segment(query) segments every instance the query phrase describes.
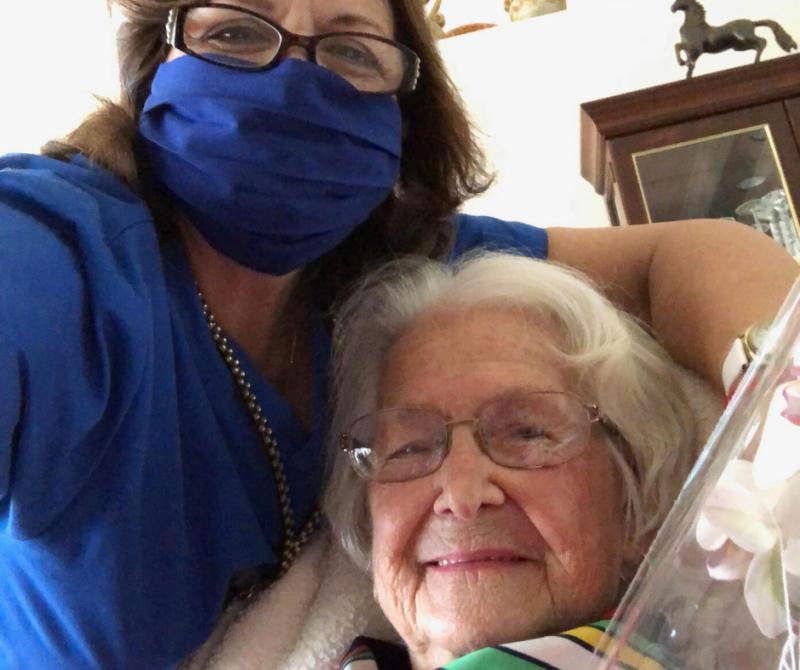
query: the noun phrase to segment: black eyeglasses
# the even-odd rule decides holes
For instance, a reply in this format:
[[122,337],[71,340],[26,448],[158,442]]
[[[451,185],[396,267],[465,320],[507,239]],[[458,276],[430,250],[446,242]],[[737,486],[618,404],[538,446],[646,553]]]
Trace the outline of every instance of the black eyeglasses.
[[470,423],[480,448],[495,464],[516,469],[534,469],[562,464],[580,455],[589,443],[592,423],[607,423],[596,405],[584,403],[579,397],[567,392],[538,391],[498,397],[484,404],[473,418],[449,421],[436,411],[424,408],[393,408],[370,413],[355,420],[347,432],[340,436],[340,446],[348,455],[357,474],[366,479],[381,482],[401,482],[426,476],[437,471],[449,453],[453,427]]
[[374,34],[355,32],[340,32],[309,36],[295,34],[259,14],[240,7],[216,3],[203,3],[171,9],[167,23],[167,43],[173,47],[205,61],[242,70],[263,71],[275,66],[292,46],[301,46],[307,53],[310,61],[328,69],[350,82],[358,90],[369,93],[398,94],[410,92],[415,88],[419,74],[419,58],[411,49],[392,40]]

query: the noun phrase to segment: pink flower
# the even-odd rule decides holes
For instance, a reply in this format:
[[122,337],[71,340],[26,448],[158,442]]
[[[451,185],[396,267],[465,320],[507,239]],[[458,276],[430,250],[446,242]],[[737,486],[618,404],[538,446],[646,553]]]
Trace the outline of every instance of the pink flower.
[[[795,425],[800,425],[800,379],[786,385],[783,392],[787,405],[781,415],[787,419]],[[800,376],[800,370],[798,370],[798,376]]]
[[792,628],[791,607],[800,607],[800,382],[793,380],[778,387],[768,409],[757,451],[752,462],[740,459],[731,461],[703,507],[696,528],[696,538],[699,545],[708,552],[707,569],[712,578],[725,581],[744,579],[744,593],[746,604],[761,632],[771,639]]

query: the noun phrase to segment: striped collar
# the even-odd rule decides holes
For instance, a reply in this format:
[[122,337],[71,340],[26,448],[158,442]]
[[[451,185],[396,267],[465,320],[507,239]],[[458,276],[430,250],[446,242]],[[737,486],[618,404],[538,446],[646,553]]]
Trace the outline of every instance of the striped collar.
[[[558,670],[573,670],[589,666],[592,661],[597,662],[615,639],[616,627],[608,618],[554,635],[480,649],[448,663],[437,670]],[[361,637],[353,643],[350,650],[341,663],[340,670],[412,670],[406,650],[397,645]],[[617,657],[618,666],[630,670],[672,670],[676,667],[659,647],[639,638],[628,639]]]

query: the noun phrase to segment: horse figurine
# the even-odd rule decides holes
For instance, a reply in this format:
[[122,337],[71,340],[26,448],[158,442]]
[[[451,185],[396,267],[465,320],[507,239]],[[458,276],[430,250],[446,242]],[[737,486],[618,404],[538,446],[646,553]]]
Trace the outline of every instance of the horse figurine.
[[730,49],[738,51],[756,50],[755,62],[759,62],[763,51],[767,45],[767,40],[756,35],[755,28],[761,26],[770,28],[773,32],[776,42],[783,50],[788,52],[798,47],[792,38],[777,22],[770,20],[753,21],[745,19],[734,20],[721,26],[711,26],[705,22],[705,11],[702,5],[695,0],[675,0],[671,8],[672,12],[685,11],[684,22],[680,29],[681,41],[674,46],[679,66],[687,65],[687,78],[691,78],[697,61],[702,53],[717,53]]

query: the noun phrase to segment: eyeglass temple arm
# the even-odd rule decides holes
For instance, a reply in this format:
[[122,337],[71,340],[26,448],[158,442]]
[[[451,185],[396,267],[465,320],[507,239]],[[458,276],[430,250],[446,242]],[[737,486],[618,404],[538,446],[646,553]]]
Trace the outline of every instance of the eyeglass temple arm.
[[599,406],[594,404],[586,404],[585,407],[588,413],[590,423],[598,423],[607,430],[615,434],[620,434],[618,429],[612,420],[600,411]]
[[603,415],[601,414],[598,406],[594,404],[586,404],[583,406],[587,409],[588,416],[590,423],[594,423],[600,421],[604,419]]

